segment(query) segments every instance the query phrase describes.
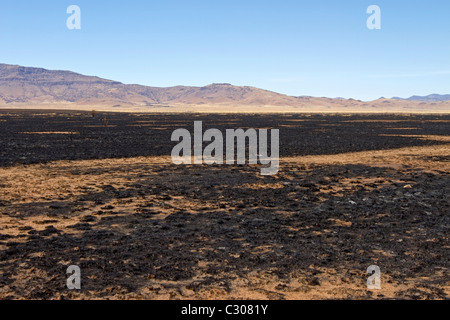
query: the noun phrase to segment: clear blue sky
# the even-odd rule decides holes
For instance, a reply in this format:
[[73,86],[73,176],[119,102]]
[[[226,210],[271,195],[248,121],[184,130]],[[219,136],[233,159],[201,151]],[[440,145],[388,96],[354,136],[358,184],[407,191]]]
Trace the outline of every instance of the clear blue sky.
[[[423,95],[434,93],[450,94],[450,0],[347,0],[343,1],[329,0],[304,1],[300,0],[146,0],[107,1],[103,0],[16,0],[0,2],[0,62],[53,69],[62,69],[124,82],[156,86],[190,85],[201,86],[213,83],[231,83],[237,85],[249,85],[287,94],[353,98],[368,100],[380,97]],[[382,17],[382,30],[370,30],[366,28],[367,7],[373,4],[380,6]],[[67,30],[67,7],[73,3],[81,8],[82,30]]]

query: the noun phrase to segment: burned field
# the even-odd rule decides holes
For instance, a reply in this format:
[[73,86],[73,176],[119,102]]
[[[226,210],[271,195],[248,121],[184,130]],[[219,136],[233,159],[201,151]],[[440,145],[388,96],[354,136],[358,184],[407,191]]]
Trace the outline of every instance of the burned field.
[[[414,299],[448,299],[450,295],[450,199],[450,116],[428,115],[218,115],[184,114],[173,115],[109,113],[92,114],[79,111],[31,111],[1,110],[0,115],[0,294],[1,299],[301,299],[360,299],[383,298]],[[170,141],[172,131],[181,127],[192,131],[193,121],[203,120],[205,129],[272,128],[280,130],[280,170],[276,176],[261,176],[256,165],[173,165],[169,156],[175,143]],[[66,268],[78,264],[82,273],[82,290],[71,291],[66,288]],[[381,270],[382,289],[367,290],[367,267],[377,264]]]
[[0,110],[0,166],[40,163],[61,160],[84,160],[145,156],[169,156],[175,143],[171,142],[171,134],[175,129],[184,128],[192,131],[194,121],[203,121],[204,129],[215,128],[222,130],[238,128],[269,128],[280,129],[280,157],[286,157],[306,155],[321,155],[373,150],[380,150],[414,146],[436,145],[443,142],[430,141],[407,135],[448,135],[450,128],[450,116],[424,115],[405,116],[401,115],[347,115],[253,115],[249,114],[235,115],[175,114],[174,115],[154,114],[99,113],[93,116],[90,112],[64,111]]

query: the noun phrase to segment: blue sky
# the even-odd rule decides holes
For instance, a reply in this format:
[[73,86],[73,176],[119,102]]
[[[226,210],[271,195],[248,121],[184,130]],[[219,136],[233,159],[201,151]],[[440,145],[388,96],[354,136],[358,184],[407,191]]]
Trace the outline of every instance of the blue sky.
[[[0,62],[53,69],[62,69],[124,82],[156,86],[192,85],[201,86],[213,83],[228,83],[253,86],[291,95],[304,95],[353,98],[367,100],[385,97],[450,93],[450,0],[409,1],[403,0],[318,0],[312,1],[292,0],[200,0],[128,1],[80,0],[16,0],[0,2]],[[381,30],[369,30],[366,26],[368,6],[374,4],[381,8]],[[81,8],[81,30],[67,30],[67,7],[73,4]]]

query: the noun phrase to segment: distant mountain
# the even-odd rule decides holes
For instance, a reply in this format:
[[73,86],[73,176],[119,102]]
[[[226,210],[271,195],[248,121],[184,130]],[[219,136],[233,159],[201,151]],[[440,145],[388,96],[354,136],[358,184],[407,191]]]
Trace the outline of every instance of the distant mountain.
[[35,104],[56,103],[100,104],[109,105],[148,105],[178,103],[192,104],[213,103],[229,103],[273,105],[295,105],[301,99],[251,87],[239,87],[228,84],[213,84],[203,87],[193,87],[179,86],[167,88],[152,87],[139,85],[128,85],[115,81],[107,80],[96,77],[86,76],[68,71],[54,71],[38,68],[34,68],[11,65],[0,64],[0,101],[8,104],[21,103]]
[[418,101],[427,102],[433,102],[450,101],[450,94],[444,95],[434,94],[430,94],[432,95],[424,96],[413,96],[405,99],[397,97],[392,98],[392,99],[399,100]]
[[380,99],[369,102],[364,102],[359,100],[339,98],[319,98],[308,96],[300,96],[296,97],[247,86],[236,86],[226,83],[218,83],[200,87],[178,86],[165,88],[145,86],[136,84],[126,84],[93,76],[87,76],[69,71],[55,71],[39,68],[25,67],[14,65],[0,64],[0,108],[47,108],[56,109],[101,110],[109,111],[118,110],[129,111],[176,112],[329,112],[435,112],[450,112],[450,101],[436,100],[428,100],[438,102],[430,102],[387,99]]

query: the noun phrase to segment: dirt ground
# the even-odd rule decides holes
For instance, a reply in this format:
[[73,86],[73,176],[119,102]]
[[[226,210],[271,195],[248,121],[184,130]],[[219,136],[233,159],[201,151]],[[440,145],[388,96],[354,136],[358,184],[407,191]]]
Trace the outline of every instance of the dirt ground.
[[[70,131],[79,136],[81,132],[65,125],[44,128],[32,120],[37,114],[21,114],[21,122],[11,114],[2,114],[0,120],[4,156],[0,170],[0,299],[391,299],[450,299],[450,293],[450,134],[448,117],[416,118],[397,118],[393,116],[341,117],[314,118],[307,130],[302,125],[312,117],[275,119],[280,127],[282,148],[279,173],[274,176],[261,176],[259,165],[174,165],[161,146],[166,136],[160,135],[153,151],[161,154],[126,155],[120,149],[114,157],[102,154],[97,158],[88,147],[78,154],[61,153]],[[71,265],[79,265],[82,275],[82,289],[74,292],[66,288],[66,268]],[[366,270],[372,264],[381,268],[381,290],[368,290]],[[354,137],[352,142],[339,140],[339,123],[353,125],[346,132]],[[118,125],[98,130],[109,130],[119,140]],[[37,145],[46,144],[48,152],[40,154]],[[367,131],[373,139],[353,133]],[[297,141],[308,141],[296,149]],[[106,140],[99,137],[98,148]],[[313,147],[315,140],[325,145]],[[129,135],[127,139],[139,139]],[[31,151],[26,154],[27,144]]]

